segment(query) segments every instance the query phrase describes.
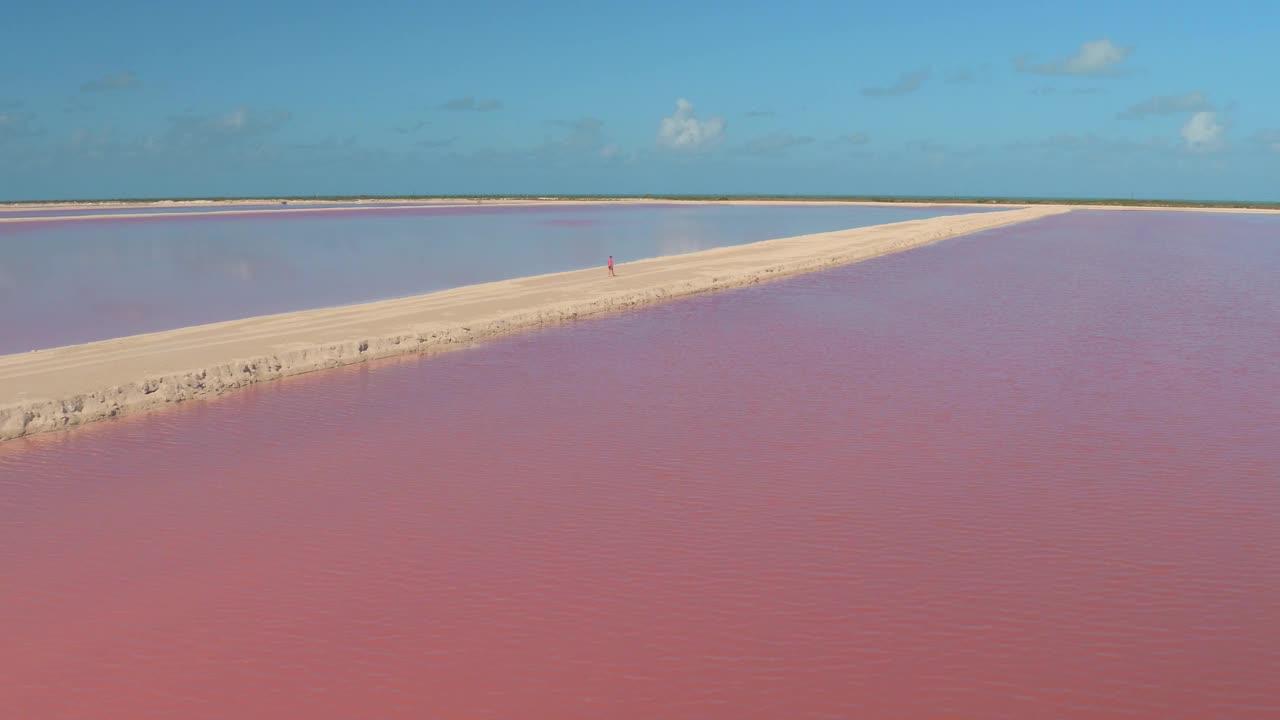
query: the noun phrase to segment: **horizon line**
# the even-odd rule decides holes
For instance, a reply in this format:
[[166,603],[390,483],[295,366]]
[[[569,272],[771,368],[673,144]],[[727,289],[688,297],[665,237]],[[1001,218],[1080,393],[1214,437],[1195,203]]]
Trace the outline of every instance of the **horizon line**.
[[1193,200],[1177,198],[1143,198],[1089,197],[972,195],[816,194],[755,193],[621,194],[572,194],[513,193],[509,194],[418,194],[282,195],[139,197],[102,198],[0,200],[0,208],[13,205],[148,204],[185,202],[262,202],[317,201],[330,202],[379,200],[392,201],[455,200],[579,200],[602,201],[641,199],[648,200],[696,200],[700,201],[763,200],[820,200],[838,202],[931,202],[936,203],[1043,204],[1193,207],[1256,208],[1280,208],[1280,201],[1212,200]]

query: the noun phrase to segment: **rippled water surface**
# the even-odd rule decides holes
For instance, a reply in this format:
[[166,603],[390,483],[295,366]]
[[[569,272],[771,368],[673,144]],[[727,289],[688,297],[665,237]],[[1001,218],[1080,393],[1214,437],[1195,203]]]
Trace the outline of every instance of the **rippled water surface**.
[[631,205],[598,203],[582,205],[420,207],[310,211],[295,209],[248,214],[220,214],[0,223],[0,354],[11,353],[253,316],[406,296],[481,282],[603,265],[611,254],[620,262],[782,237],[975,211],[971,209],[856,206]]
[[1077,212],[839,269],[506,339],[466,351],[316,374],[165,412],[0,446],[0,707],[19,718],[1083,718],[1277,718],[1280,706],[1280,251],[1277,218]]

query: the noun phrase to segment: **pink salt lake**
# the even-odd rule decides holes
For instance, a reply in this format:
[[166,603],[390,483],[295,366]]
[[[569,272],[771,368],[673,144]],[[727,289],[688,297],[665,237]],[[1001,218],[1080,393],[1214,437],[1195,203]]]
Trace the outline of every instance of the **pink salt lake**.
[[578,205],[475,205],[454,207],[358,208],[316,210],[267,208],[245,214],[208,211],[195,215],[176,215],[149,208],[149,216],[0,223],[0,355],[234,319],[407,296],[464,285],[602,265],[610,254],[621,262],[783,237],[968,212],[975,208],[927,208],[836,205],[814,206],[636,205],[599,203]]
[[1277,718],[1280,707],[1280,250],[1277,218],[1077,212],[820,273],[523,335],[460,352],[323,373],[132,419],[0,445],[0,713],[13,718],[977,718]]

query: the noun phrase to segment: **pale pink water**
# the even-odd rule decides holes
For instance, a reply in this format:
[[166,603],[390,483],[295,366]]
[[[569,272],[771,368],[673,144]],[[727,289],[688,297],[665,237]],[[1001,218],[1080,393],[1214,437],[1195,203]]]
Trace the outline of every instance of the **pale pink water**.
[[0,716],[19,718],[1277,718],[1280,706],[1280,252],[1274,219],[1073,213],[845,268],[522,336],[459,353],[314,375],[167,412],[0,447]]
[[408,296],[465,285],[603,265],[611,254],[621,263],[769,239],[977,211],[988,209],[843,205],[685,205],[594,203],[559,205],[484,205],[332,209],[270,209],[246,214],[215,212],[187,216],[150,212],[144,216],[0,224],[0,355],[256,316]]

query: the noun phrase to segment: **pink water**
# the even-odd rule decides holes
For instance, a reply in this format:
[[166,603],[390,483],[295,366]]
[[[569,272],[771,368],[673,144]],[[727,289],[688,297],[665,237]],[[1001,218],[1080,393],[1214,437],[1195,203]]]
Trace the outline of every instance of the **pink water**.
[[402,297],[470,284],[590,267],[601,267],[611,254],[622,262],[762,240],[968,212],[974,208],[883,207],[850,205],[679,205],[595,203],[575,205],[470,205],[466,206],[264,210],[248,214],[205,213],[187,216],[159,213],[135,217],[0,224],[0,355],[268,314]]
[[467,351],[313,375],[166,412],[0,447],[0,717],[33,718],[1275,718],[1280,714],[1280,252],[1275,219],[1074,213],[831,271],[502,340]]
[[356,210],[375,208],[413,208],[430,207],[430,204],[407,202],[296,202],[222,203],[199,205],[177,205],[139,204],[123,206],[87,207],[66,207],[16,208],[0,203],[0,218],[68,218],[95,215],[120,215],[141,213],[151,215],[232,212],[240,213],[251,212],[268,212],[339,208]]

